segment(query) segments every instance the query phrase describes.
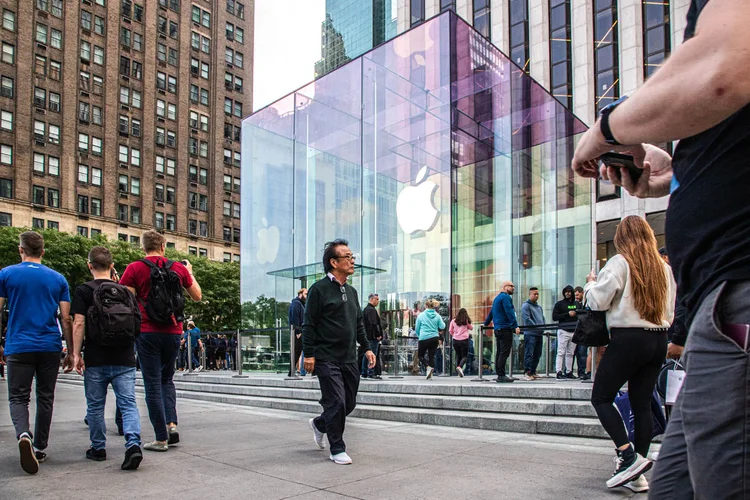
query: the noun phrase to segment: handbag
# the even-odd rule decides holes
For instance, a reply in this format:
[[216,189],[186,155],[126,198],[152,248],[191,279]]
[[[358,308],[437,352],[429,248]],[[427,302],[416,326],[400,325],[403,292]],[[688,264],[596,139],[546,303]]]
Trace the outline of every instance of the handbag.
[[610,338],[606,320],[606,311],[593,311],[587,307],[583,310],[579,310],[576,317],[578,319],[572,341],[577,344],[581,344],[588,347],[598,347],[608,345]]

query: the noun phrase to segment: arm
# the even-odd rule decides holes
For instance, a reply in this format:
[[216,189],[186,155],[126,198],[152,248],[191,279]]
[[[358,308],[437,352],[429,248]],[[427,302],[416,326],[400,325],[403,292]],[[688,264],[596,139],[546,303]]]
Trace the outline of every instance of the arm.
[[370,350],[369,342],[367,336],[365,329],[364,320],[362,310],[358,308],[357,325],[357,341],[359,345],[363,347],[367,350]]
[[416,335],[419,336],[419,332],[420,334],[422,320],[421,316],[418,316],[416,321],[415,330]]
[[[73,355],[76,360],[81,360],[81,353],[84,339],[85,325],[85,316],[80,314],[74,314],[73,331]],[[83,373],[83,361],[77,361],[75,368],[79,374]]]
[[618,292],[623,289],[623,282],[614,269],[608,269],[606,265],[601,271],[597,281],[590,281],[585,287],[585,293],[587,305],[591,310],[598,311],[607,311],[611,307],[612,301]]
[[449,325],[449,333],[451,336],[452,337],[454,336],[455,332],[456,325],[455,320],[452,320]]
[[553,313],[552,317],[554,322],[566,322],[569,318],[569,314],[567,309],[559,307],[560,302],[555,304],[553,309]]
[[511,324],[511,328],[514,329],[518,328],[517,318],[516,317],[515,310],[513,309],[512,302],[509,296],[503,301],[503,307],[506,314],[506,317],[510,320]]
[[524,303],[521,308],[522,314],[522,323],[525,325],[530,325],[534,324],[533,320],[530,313],[530,308],[528,304]]
[[[313,287],[309,291],[307,302],[305,309],[303,327],[302,341],[305,360],[307,363],[307,358],[311,358],[314,360],[315,354],[316,330],[320,317],[320,303],[321,299],[317,288]],[[307,366],[304,368],[307,370]]]
[[178,263],[182,266],[187,270],[191,282],[190,286],[185,287],[185,289],[192,300],[196,302],[200,302],[202,298],[202,292],[200,286],[195,278],[193,274],[192,265],[189,261],[186,261],[186,264]]

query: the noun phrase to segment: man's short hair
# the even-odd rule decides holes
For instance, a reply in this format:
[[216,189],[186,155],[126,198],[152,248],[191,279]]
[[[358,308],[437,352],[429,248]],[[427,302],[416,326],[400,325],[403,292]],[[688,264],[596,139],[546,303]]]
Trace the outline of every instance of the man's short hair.
[[537,288],[539,287],[530,287],[529,290],[529,292],[536,291],[540,290]]
[[326,243],[324,247],[324,251],[322,260],[323,262],[324,271],[328,273],[332,272],[333,268],[332,263],[331,265],[330,260],[338,256],[336,250],[340,246],[348,246],[348,241],[344,239],[337,239]]
[[379,298],[379,295],[376,293],[370,293],[368,297],[368,301],[373,299],[374,298]]
[[25,255],[33,258],[37,258],[42,256],[44,249],[44,240],[42,235],[33,231],[26,231],[19,236],[19,245],[23,250]]
[[574,290],[576,292],[582,292],[580,293],[584,292],[584,291],[583,287],[579,286],[576,286]]
[[113,258],[111,252],[106,247],[100,246],[95,246],[90,251],[88,255],[88,260],[94,270],[102,272],[109,270],[113,263]]
[[166,245],[166,239],[163,235],[158,232],[154,230],[149,230],[144,232],[142,236],[142,242],[143,248],[145,252],[156,252],[161,250],[162,245]]
[[306,288],[302,288],[300,289],[299,289],[297,293],[297,297],[301,296],[307,289]]

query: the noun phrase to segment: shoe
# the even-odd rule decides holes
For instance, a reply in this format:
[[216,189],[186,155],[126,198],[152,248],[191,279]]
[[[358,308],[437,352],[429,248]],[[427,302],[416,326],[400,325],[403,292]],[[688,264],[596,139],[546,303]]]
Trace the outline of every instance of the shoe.
[[578,378],[571,372],[569,372],[564,375],[565,379],[570,380],[577,380]]
[[168,443],[166,442],[154,441],[150,443],[146,443],[143,447],[144,450],[155,451],[160,452],[164,452],[168,451]]
[[653,461],[654,462],[658,460],[659,452],[653,452],[650,458],[652,462]]
[[591,378],[591,372],[587,372],[579,378],[583,381],[590,380]]
[[565,380],[565,377],[562,372],[557,372],[556,379],[556,380],[561,381],[561,380]]
[[106,461],[106,449],[96,450],[90,447],[86,452],[85,457],[89,459],[96,461]]
[[325,449],[325,433],[318,430],[314,423],[314,418],[309,419],[309,424],[314,433],[314,441],[316,445],[320,450]]
[[529,381],[534,381],[535,379],[536,378],[532,375],[527,373],[528,374],[524,374],[524,380]]
[[426,375],[426,379],[429,380],[431,379],[434,372],[434,368],[432,367],[428,367],[427,370]]
[[18,443],[21,466],[24,471],[29,474],[36,474],[39,469],[39,463],[35,455],[30,435],[24,432],[19,438]]
[[335,455],[332,454],[328,457],[337,464],[344,465],[348,465],[352,464],[352,460],[346,452],[342,452]]
[[371,378],[377,380],[382,380],[382,377],[379,375],[374,375],[376,376],[372,376]]
[[623,485],[626,488],[636,493],[647,492],[649,488],[648,482],[644,475],[640,475],[635,479],[630,482]]
[[38,462],[38,463],[42,463],[47,460],[47,455],[45,452],[38,450],[35,449],[34,452],[36,458]]
[[195,366],[194,371],[199,372],[202,370],[202,366],[200,365],[196,367]]
[[137,470],[143,458],[143,455],[140,447],[136,445],[133,445],[126,450],[125,457],[123,462],[121,466],[121,470]]
[[498,383],[510,383],[514,382],[515,379],[507,376],[502,376],[504,377],[498,377],[495,381]]
[[168,440],[167,444],[170,445],[174,445],[180,442],[180,439],[178,430],[176,425],[175,425],[168,428]]
[[459,377],[464,377],[464,373],[462,368],[459,366],[456,367],[457,374],[458,372]]
[[630,482],[638,476],[648,471],[653,466],[653,462],[643,457],[635,452],[631,445],[625,450],[617,450],[617,457],[615,458],[616,468],[612,477],[606,483],[608,488],[615,488]]
[[89,424],[87,418],[88,417],[84,417],[84,423],[87,427]]
[[363,374],[360,375],[361,379],[367,379],[368,377],[367,375]]

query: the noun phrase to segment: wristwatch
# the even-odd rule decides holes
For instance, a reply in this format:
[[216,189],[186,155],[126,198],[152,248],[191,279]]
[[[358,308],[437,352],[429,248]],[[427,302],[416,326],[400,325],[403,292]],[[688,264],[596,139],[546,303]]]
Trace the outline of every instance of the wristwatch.
[[614,137],[609,125],[609,116],[615,108],[628,99],[628,96],[624,96],[605,107],[600,112],[600,129],[607,143],[611,145],[621,145]]

